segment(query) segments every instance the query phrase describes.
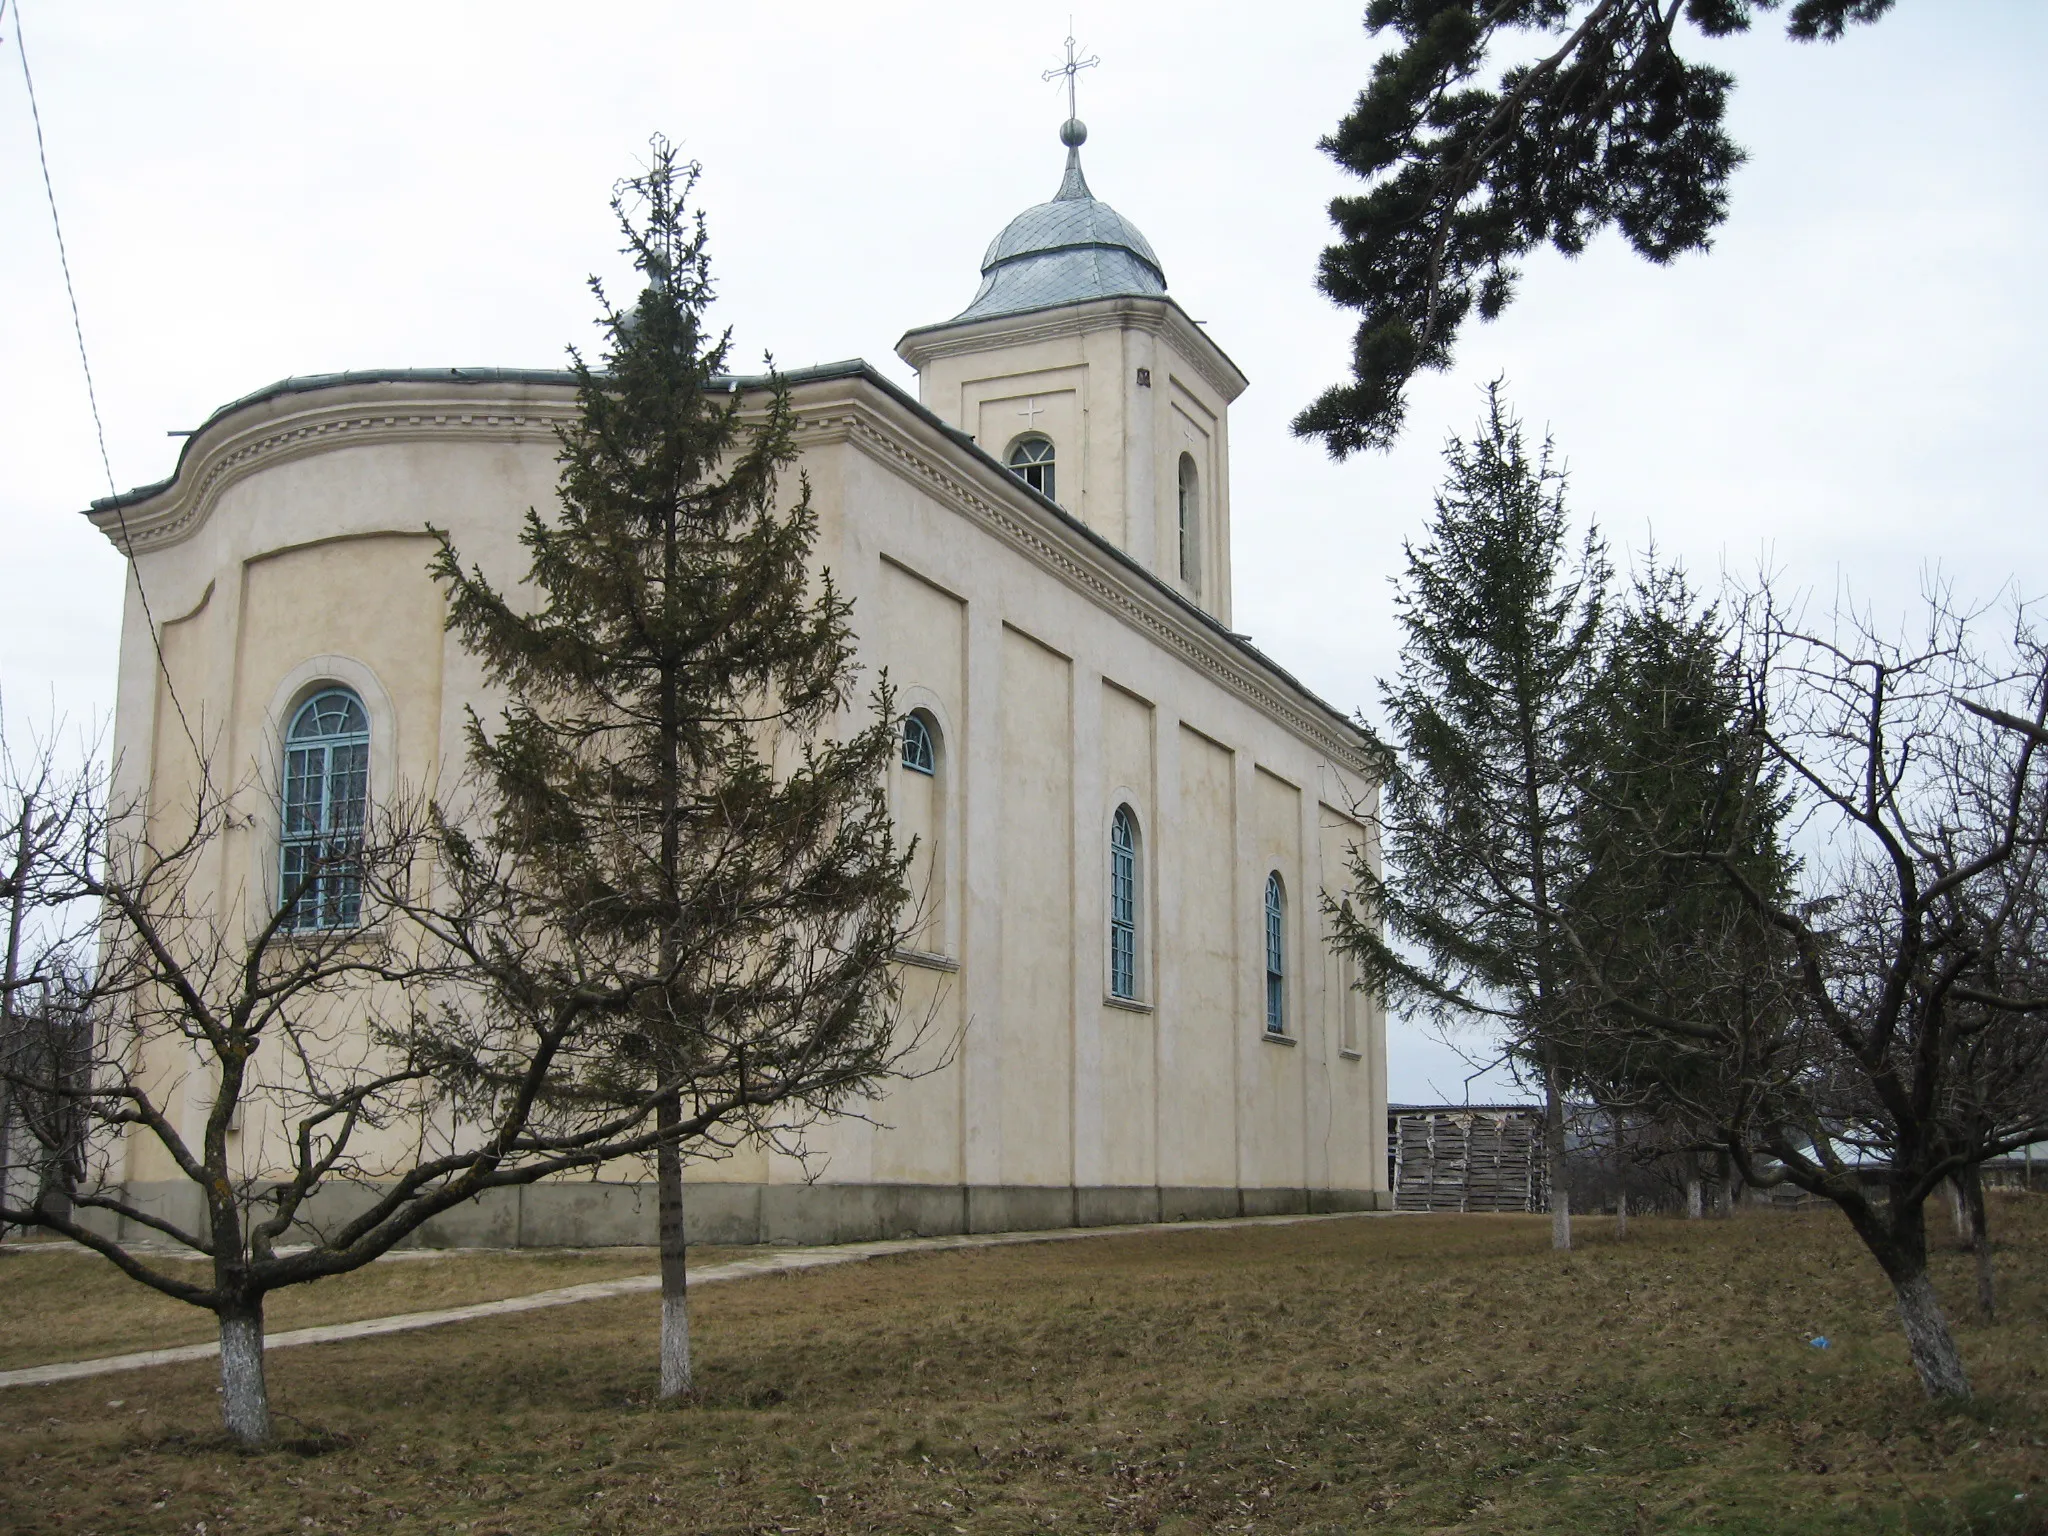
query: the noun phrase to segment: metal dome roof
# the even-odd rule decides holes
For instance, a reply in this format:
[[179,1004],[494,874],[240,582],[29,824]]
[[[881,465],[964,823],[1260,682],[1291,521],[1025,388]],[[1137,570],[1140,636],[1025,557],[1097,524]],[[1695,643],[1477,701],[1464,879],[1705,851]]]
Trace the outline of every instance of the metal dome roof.
[[1080,166],[1079,147],[1086,129],[1072,120],[1061,131],[1069,150],[1065,175],[1055,198],[1019,213],[992,241],[982,261],[983,283],[972,301],[954,320],[967,321],[1114,296],[1159,296],[1167,291],[1163,271],[1151,247],[1133,224],[1091,194]]

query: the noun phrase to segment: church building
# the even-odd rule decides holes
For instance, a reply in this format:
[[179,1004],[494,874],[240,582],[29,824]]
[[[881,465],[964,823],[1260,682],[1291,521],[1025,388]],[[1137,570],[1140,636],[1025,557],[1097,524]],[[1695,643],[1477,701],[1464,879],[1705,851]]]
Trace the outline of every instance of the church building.
[[[915,854],[924,927],[902,964],[908,1016],[932,1015],[936,1070],[894,1086],[868,1116],[819,1126],[805,1162],[756,1146],[690,1166],[690,1230],[699,1241],[799,1241],[1388,1207],[1384,1019],[1325,941],[1322,895],[1342,892],[1373,793],[1360,733],[1233,629],[1229,409],[1248,381],[1170,294],[1163,264],[1134,224],[1093,195],[1080,165],[1085,128],[1070,118],[1057,193],[1015,217],[986,249],[978,292],[954,318],[908,330],[896,351],[918,374],[916,399],[859,360],[786,374],[820,527],[816,556],[850,597],[864,667],[887,670],[905,717],[888,792]],[[464,712],[494,708],[478,664],[445,629],[428,523],[508,587],[526,566],[517,538],[525,509],[554,504],[558,426],[575,411],[574,381],[562,372],[462,367],[289,377],[221,408],[188,441],[171,478],[94,505],[88,516],[126,553],[150,603],[128,586],[115,728],[116,792],[158,808],[190,802],[198,766],[163,683],[253,800],[212,858],[222,902],[275,903],[309,837],[371,804],[384,786],[425,785],[462,765]],[[651,1242],[654,1200],[648,1174],[632,1169],[499,1192],[429,1224],[429,1243]],[[138,1200],[197,1201],[152,1141],[134,1140],[117,1175]],[[235,1134],[251,1178],[283,1130],[253,1102]],[[211,1107],[206,1073],[168,1060],[192,1124]],[[348,926],[366,914],[334,900],[308,920]],[[721,381],[744,397],[765,380]]]

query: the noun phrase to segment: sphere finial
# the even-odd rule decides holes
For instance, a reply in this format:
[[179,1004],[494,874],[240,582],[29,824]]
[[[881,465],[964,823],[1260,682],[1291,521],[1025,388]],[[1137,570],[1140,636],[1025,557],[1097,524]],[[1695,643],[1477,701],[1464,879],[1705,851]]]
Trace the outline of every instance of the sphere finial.
[[1062,144],[1071,149],[1079,148],[1086,141],[1088,132],[1086,125],[1076,117],[1071,117],[1062,124],[1058,134]]

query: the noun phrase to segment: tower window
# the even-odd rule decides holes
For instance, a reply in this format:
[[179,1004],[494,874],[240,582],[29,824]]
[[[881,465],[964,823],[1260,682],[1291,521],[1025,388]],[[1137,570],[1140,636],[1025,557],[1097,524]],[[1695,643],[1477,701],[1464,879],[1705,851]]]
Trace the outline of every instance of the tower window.
[[1198,473],[1193,457],[1185,452],[1179,458],[1177,480],[1179,574],[1183,583],[1191,589],[1198,587],[1200,574],[1200,511]]
[[287,731],[281,809],[280,900],[290,904],[284,927],[297,931],[350,928],[361,921],[361,879],[355,861],[366,821],[369,726],[364,706],[352,691],[333,687],[317,693],[297,710]]
[[902,740],[902,763],[905,768],[926,775],[935,775],[935,754],[930,726],[921,714],[913,713],[905,717]]
[[1134,816],[1128,806],[1119,806],[1112,821],[1110,840],[1110,992],[1114,998],[1136,1000],[1137,994],[1137,840]]
[[1008,466],[1020,479],[1049,499],[1055,499],[1055,475],[1054,446],[1050,439],[1036,434],[1019,438],[1011,447],[1007,460]]
[[1266,996],[1266,1028],[1269,1034],[1284,1035],[1286,1030],[1284,975],[1284,892],[1278,872],[1272,872],[1266,884],[1265,901]]

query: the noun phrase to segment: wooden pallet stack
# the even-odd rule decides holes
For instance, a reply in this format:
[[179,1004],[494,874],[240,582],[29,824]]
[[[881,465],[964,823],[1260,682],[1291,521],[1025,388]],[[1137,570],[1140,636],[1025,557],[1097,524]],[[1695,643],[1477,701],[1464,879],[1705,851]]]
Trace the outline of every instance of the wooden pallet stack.
[[1532,1105],[1439,1106],[1396,1105],[1389,1107],[1390,1180],[1398,1210],[1452,1212],[1534,1212],[1548,1209],[1541,1153],[1541,1110]]

